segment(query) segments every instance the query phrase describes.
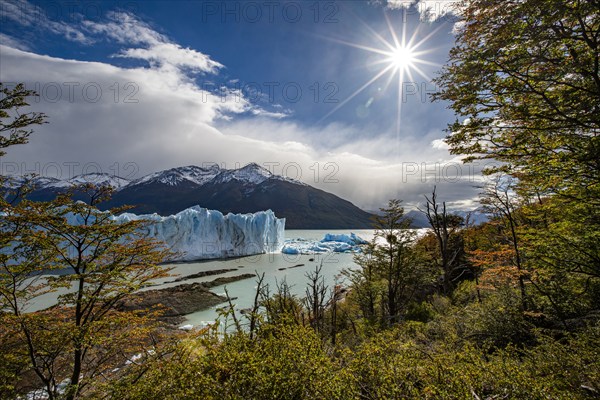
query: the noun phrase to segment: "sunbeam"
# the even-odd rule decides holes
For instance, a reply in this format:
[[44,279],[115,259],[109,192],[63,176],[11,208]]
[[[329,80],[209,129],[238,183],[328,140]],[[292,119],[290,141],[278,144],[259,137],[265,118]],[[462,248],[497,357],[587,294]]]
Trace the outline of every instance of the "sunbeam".
[[370,86],[387,74],[384,90],[388,88],[393,79],[397,81],[396,136],[398,142],[400,137],[403,95],[404,85],[415,78],[415,74],[426,80],[431,80],[421,67],[425,65],[438,65],[422,58],[433,50],[425,50],[421,48],[441,27],[439,27],[418,40],[418,28],[409,35],[407,33],[407,24],[403,23],[401,31],[397,31],[386,14],[384,14],[389,32],[392,40],[388,40],[359,18],[360,23],[364,26],[377,43],[375,46],[362,43],[355,43],[345,40],[328,38],[335,42],[374,54],[381,57],[370,64],[382,65],[381,69],[354,91],[319,120],[321,122],[329,117]]

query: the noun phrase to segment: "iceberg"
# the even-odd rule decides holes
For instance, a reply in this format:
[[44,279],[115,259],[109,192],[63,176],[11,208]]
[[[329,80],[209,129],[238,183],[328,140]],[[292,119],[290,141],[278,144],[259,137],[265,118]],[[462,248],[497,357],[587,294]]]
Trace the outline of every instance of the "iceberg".
[[341,253],[354,253],[362,251],[360,245],[367,244],[368,242],[353,233],[349,235],[343,234],[333,234],[327,233],[322,240],[318,241],[307,240],[300,238],[286,240],[281,252],[285,254],[311,254],[332,252]]
[[224,215],[218,211],[195,206],[173,215],[164,217],[157,214],[138,215],[130,213],[125,213],[113,218],[118,221],[145,220],[150,222],[144,229],[148,237],[164,242],[177,256],[170,261],[186,261],[244,256],[266,253],[280,252],[284,244],[285,219],[277,218],[274,213],[270,210],[246,214],[230,214]]
[[346,243],[352,246],[363,244],[367,244],[368,242],[360,237],[353,233],[350,233],[350,235],[342,234],[333,234],[327,233],[321,241],[322,243],[331,242],[341,242]]

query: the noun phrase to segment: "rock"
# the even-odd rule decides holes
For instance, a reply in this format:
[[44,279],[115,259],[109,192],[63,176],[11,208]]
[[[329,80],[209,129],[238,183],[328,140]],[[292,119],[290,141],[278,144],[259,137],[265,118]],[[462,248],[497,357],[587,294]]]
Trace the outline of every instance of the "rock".
[[182,284],[177,286],[160,289],[156,289],[138,292],[134,294],[117,306],[118,309],[125,310],[138,310],[149,309],[160,306],[163,312],[159,319],[172,324],[177,324],[182,322],[182,316],[191,313],[204,310],[227,301],[226,297],[217,295],[209,290],[210,288],[237,281],[254,277],[256,275],[250,274],[241,275],[229,277],[221,277],[209,282]]
[[173,283],[198,278],[207,276],[218,275],[233,271],[236,271],[236,269],[217,269],[219,270],[204,271],[193,274],[180,277],[172,281],[164,282],[167,283]]
[[204,282],[200,284],[204,285],[207,288],[211,288],[217,286],[224,285],[228,283],[235,282],[241,280],[252,278],[253,278],[257,275],[254,274],[240,274],[242,275],[238,275],[229,277],[220,277],[209,282]]
[[209,291],[207,287],[200,283],[194,283],[190,284],[184,284],[169,288],[149,290],[136,293],[120,305],[119,308],[125,310],[132,310],[149,309],[161,305],[163,310],[162,319],[180,316],[205,309],[216,305],[226,301],[225,297],[217,295]]

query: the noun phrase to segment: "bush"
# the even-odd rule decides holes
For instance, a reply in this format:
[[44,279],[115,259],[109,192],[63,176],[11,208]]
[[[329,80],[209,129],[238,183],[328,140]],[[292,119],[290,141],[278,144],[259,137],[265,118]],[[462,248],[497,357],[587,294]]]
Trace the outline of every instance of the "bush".
[[147,399],[151,398],[170,399],[331,399],[344,398],[348,391],[344,384],[348,379],[343,379],[344,372],[328,354],[321,340],[312,329],[299,326],[265,325],[256,339],[250,339],[246,333],[230,335],[220,340],[206,336],[196,339],[192,345],[179,345],[173,356],[166,360],[158,360],[150,366],[142,379],[133,382],[134,371],[113,388],[111,397],[126,399]]

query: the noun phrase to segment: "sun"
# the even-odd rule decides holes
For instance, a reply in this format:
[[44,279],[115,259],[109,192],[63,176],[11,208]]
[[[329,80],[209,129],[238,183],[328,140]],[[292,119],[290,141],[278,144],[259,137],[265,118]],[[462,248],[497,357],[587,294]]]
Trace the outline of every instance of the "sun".
[[389,64],[393,66],[396,70],[407,70],[414,69],[417,60],[415,52],[412,48],[404,46],[399,46],[389,53],[389,55],[386,60]]
[[[332,41],[365,51],[375,56],[375,60],[367,65],[376,66],[381,65],[380,70],[321,118],[319,122],[324,120],[337,111],[370,86],[384,80],[380,90],[385,91],[395,80],[397,85],[396,136],[399,140],[400,135],[402,104],[405,100],[403,96],[404,87],[409,84],[414,83],[418,75],[426,81],[430,81],[430,77],[420,68],[424,65],[429,65],[438,67],[440,66],[427,60],[423,57],[434,49],[422,49],[428,40],[441,29],[443,25],[424,35],[419,34],[419,27],[409,35],[404,22],[401,26],[393,26],[386,12],[384,15],[391,40],[387,40],[364,21],[358,20],[371,35],[376,46],[351,42],[331,37]],[[369,107],[372,103],[373,97],[365,102]]]

